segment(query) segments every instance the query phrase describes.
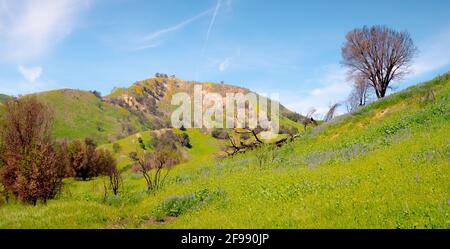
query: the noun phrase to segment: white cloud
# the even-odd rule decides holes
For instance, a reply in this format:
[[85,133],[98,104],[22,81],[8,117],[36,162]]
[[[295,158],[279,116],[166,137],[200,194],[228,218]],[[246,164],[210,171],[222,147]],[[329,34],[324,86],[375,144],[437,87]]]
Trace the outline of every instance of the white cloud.
[[[338,65],[330,65],[318,70],[315,77],[309,79],[304,83],[312,84],[321,86],[302,93],[285,92],[280,94],[280,98],[287,108],[294,110],[302,114],[306,114],[311,108],[316,108],[318,116],[323,116],[328,111],[330,104],[345,101],[351,91],[351,87],[346,78],[346,70]],[[343,112],[338,109],[339,114]]]
[[74,21],[77,14],[83,8],[89,5],[89,0],[42,0],[38,1],[32,0],[4,0],[0,2],[0,54],[3,59],[8,61],[12,60],[19,61],[27,60],[35,58],[47,51],[50,47],[70,33],[74,25]]
[[414,77],[440,69],[446,66],[450,66],[450,29],[446,29],[448,30],[443,31],[435,36],[427,40],[423,41],[418,45],[419,49],[419,55],[412,67],[412,73],[411,77]]
[[24,78],[25,79],[30,82],[35,82],[41,75],[43,70],[42,67],[32,67],[28,68],[21,65],[17,68],[20,73]]

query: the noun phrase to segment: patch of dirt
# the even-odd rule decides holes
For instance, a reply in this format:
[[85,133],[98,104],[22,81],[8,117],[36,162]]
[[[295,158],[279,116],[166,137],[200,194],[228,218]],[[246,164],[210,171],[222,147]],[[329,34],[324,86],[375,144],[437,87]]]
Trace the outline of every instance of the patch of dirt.
[[382,110],[376,113],[375,117],[373,118],[377,119],[380,119],[382,117],[392,109],[389,107],[387,108]]
[[107,229],[119,229],[125,227],[130,223],[128,219],[126,218],[120,218],[117,220],[112,224],[108,226],[107,225]]
[[373,119],[376,120],[380,119],[388,113],[400,110],[400,109],[406,105],[404,102],[400,102],[402,103],[399,103],[390,107],[388,107],[376,113]]
[[166,217],[163,221],[159,221],[154,218],[148,219],[148,223],[150,224],[159,225],[163,225],[171,222],[177,219],[177,217],[167,216],[169,217]]

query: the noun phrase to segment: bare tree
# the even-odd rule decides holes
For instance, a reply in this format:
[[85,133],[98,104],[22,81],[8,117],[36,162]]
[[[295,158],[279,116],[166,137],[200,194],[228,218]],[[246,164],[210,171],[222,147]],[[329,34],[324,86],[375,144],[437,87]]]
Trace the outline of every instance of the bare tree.
[[358,74],[356,78],[355,76],[354,83],[354,91],[358,101],[358,105],[360,106],[364,106],[367,103],[369,95],[369,90],[370,84],[367,78],[364,77],[364,75]]
[[315,108],[311,108],[306,115],[301,121],[304,126],[305,132],[308,125],[312,125],[317,126],[318,124],[318,123],[312,116],[315,114],[316,110]]
[[353,88],[347,99],[346,103],[347,105],[347,111],[352,111],[357,109],[358,107],[366,105],[372,93],[369,82],[365,76],[360,74],[356,74],[358,75],[350,75],[352,76],[348,78],[353,81]]
[[417,50],[408,32],[405,31],[399,32],[384,26],[375,26],[371,27],[363,26],[365,27],[352,30],[346,36],[346,41],[342,48],[343,65],[348,66],[350,74],[363,76],[373,88],[378,98],[383,98],[385,95],[390,83],[393,81],[402,79],[405,75],[409,73],[409,68],[415,55]]
[[334,117],[337,109],[340,105],[340,103],[335,103],[330,106],[329,110],[326,114],[324,118],[324,121],[327,122],[331,121]]
[[109,173],[109,187],[113,193],[113,194],[117,196],[119,192],[119,190],[123,184],[123,182],[120,171],[115,167],[113,169],[112,167]]
[[[165,180],[169,173],[172,167],[180,161],[180,158],[178,154],[171,150],[166,149],[162,149],[151,153],[148,152],[141,156],[137,162],[139,166],[139,169],[147,183],[147,191],[158,189],[164,184]],[[162,172],[165,171],[165,174]]]

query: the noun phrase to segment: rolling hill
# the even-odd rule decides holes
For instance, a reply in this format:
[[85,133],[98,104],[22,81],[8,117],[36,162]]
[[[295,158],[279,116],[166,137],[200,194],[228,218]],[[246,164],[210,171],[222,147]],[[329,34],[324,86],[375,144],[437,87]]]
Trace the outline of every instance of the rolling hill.
[[[170,127],[170,113],[177,107],[170,104],[173,94],[184,91],[192,95],[194,84],[201,84],[204,91],[214,92],[222,94],[239,92],[246,93],[251,92],[246,89],[234,86],[208,82],[202,83],[182,80],[171,77],[156,77],[134,83],[128,88],[115,88],[110,95],[102,97],[91,92],[72,89],[65,89],[36,93],[37,98],[48,104],[53,111],[55,120],[54,129],[55,137],[61,139],[82,139],[90,137],[100,144],[110,143],[116,140],[121,139],[138,132],[161,129]],[[280,111],[281,115],[280,124],[287,127],[303,128],[297,121],[303,117],[281,106]],[[10,98],[6,96],[0,96],[0,101],[6,101]]]
[[[221,160],[215,156],[220,143],[198,129],[187,130],[193,146],[190,152],[191,159],[173,169],[164,188],[156,192],[146,193],[144,181],[141,176],[123,167],[124,186],[119,196],[104,197],[103,186],[105,178],[98,178],[88,182],[66,179],[63,193],[56,199],[35,207],[17,203],[11,203],[0,208],[0,227],[17,228],[353,228],[450,228],[450,207],[447,202],[450,195],[450,99],[450,75],[447,74],[397,93],[307,131],[293,141],[279,148],[271,145]],[[132,136],[119,141],[125,150],[115,155],[119,159],[135,146]],[[148,134],[140,134],[147,140]],[[111,144],[103,146],[111,148]]]
[[12,99],[12,97],[4,94],[0,94],[0,104],[4,103]]

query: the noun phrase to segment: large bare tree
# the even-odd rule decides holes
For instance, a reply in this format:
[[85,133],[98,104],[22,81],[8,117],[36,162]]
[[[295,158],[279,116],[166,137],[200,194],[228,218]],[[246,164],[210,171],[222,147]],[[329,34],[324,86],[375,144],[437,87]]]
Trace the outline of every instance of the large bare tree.
[[377,26],[369,27],[365,26],[362,28],[358,28],[351,31],[346,35],[346,41],[342,48],[343,64],[349,68],[349,74],[361,75],[367,79],[369,83],[373,88],[378,98],[383,98],[385,95],[390,83],[393,81],[402,79],[409,71],[412,61],[416,54],[417,50],[408,32],[404,31],[400,32],[384,26]]

